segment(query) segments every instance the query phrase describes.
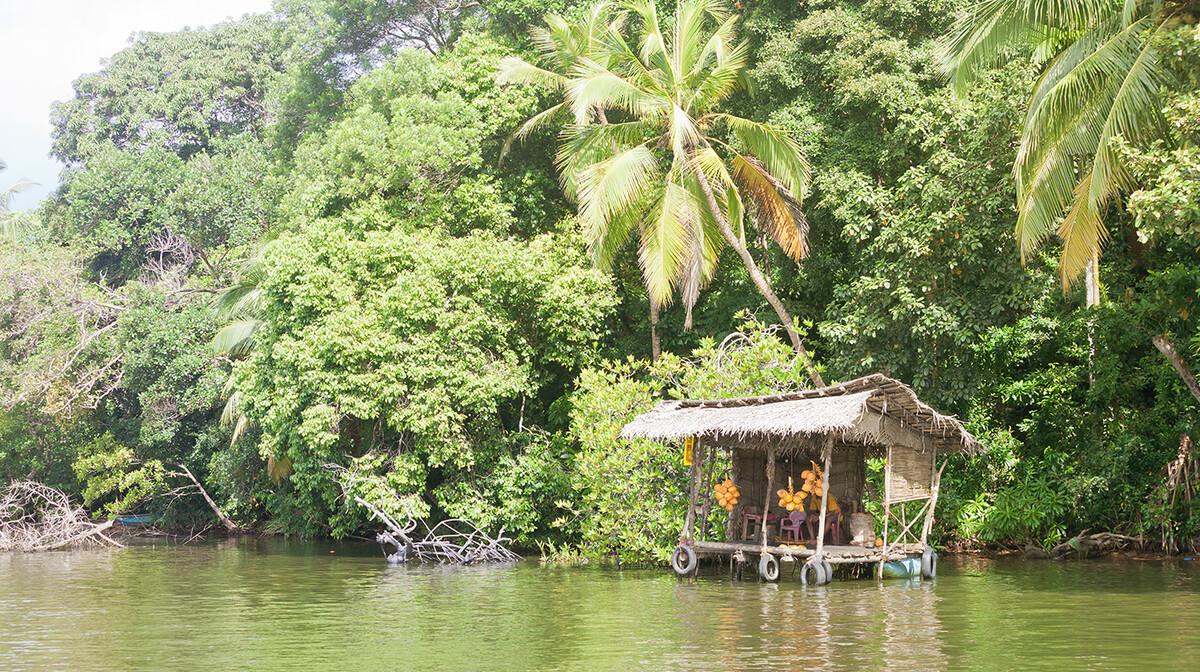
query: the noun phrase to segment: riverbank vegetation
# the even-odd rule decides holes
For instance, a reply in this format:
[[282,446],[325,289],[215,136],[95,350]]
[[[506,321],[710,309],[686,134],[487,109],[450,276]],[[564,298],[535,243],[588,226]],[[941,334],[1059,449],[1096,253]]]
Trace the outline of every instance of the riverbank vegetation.
[[[1200,358],[1200,37],[1191,3],[1066,3],[988,3],[999,19],[962,0],[595,4],[540,0],[476,3],[279,0],[273,13],[175,33],[144,33],[75,84],[75,96],[53,108],[54,155],[66,165],[54,194],[0,235],[0,479],[35,479],[83,498],[91,511],[152,510],[168,524],[226,515],[242,528],[341,537],[372,527],[356,497],[371,497],[392,518],[464,518],[527,547],[661,561],[679,535],[684,479],[679,447],[615,439],[621,425],[662,398],[758,394],[882,372],[910,383],[925,401],[964,420],[987,448],[981,457],[951,459],[938,506],[942,540],[987,545],[1062,544],[1085,529],[1143,536],[1173,550],[1195,545],[1200,528],[1197,463],[1180,438],[1196,431],[1200,392],[1186,376]],[[212,499],[178,495],[182,472],[192,474]]]

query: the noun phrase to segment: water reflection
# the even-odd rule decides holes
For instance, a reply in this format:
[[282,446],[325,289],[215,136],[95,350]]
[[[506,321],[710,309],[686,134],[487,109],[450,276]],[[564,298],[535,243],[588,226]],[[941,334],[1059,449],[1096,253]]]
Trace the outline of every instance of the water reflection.
[[[715,599],[716,605],[695,604],[681,619],[681,630],[693,632],[697,650],[707,650],[708,659],[688,668],[715,669],[841,670],[846,669],[920,670],[943,668],[948,660],[943,653],[935,587],[930,583],[857,581],[836,583],[820,587],[803,587],[793,584],[742,584],[713,581],[708,585],[703,579],[691,591],[689,603]],[[702,626],[707,612],[717,624],[711,637]]]
[[315,669],[380,670],[689,670],[1200,669],[1199,575],[1192,565],[1168,563],[1029,563],[945,558],[938,583],[844,581],[809,589],[788,578],[778,584],[730,581],[721,573],[686,583],[659,569],[546,568],[532,562],[500,567],[387,567],[374,546],[240,539],[185,546],[154,544],[119,550],[0,556],[0,670]]

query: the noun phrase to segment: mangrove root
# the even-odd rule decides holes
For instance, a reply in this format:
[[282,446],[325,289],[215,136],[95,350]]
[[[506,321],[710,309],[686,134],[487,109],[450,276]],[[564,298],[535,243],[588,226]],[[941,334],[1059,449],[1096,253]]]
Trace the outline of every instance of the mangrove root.
[[1108,532],[1089,534],[1087,529],[1076,536],[1050,549],[1048,553],[1048,557],[1061,557],[1074,552],[1081,557],[1087,557],[1096,552],[1126,549],[1131,546],[1144,547],[1146,542],[1145,537],[1136,537]]
[[122,545],[103,534],[114,522],[93,523],[82,507],[74,506],[65,493],[38,482],[25,480],[12,482],[0,492],[0,551],[15,551],[34,552],[81,545],[108,545],[120,547]]

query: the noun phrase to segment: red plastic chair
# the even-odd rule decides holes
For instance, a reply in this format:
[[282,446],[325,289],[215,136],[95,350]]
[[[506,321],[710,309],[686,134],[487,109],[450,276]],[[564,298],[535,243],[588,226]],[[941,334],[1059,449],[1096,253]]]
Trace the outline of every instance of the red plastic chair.
[[780,536],[785,543],[792,542],[798,543],[803,540],[802,530],[808,515],[802,510],[798,509],[791,512],[788,517],[780,520]]
[[743,539],[748,540],[752,540],[756,539],[761,535],[762,525],[767,524],[779,519],[778,514],[768,513],[764,516],[757,507],[745,507],[743,511]]

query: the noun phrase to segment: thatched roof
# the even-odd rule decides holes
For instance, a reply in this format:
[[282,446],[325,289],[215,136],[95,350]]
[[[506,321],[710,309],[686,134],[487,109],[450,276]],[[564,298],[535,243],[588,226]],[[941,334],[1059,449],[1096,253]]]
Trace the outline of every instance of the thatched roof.
[[637,417],[622,430],[621,437],[676,440],[691,436],[700,438],[711,444],[759,449],[772,445],[781,450],[806,450],[815,446],[815,442],[831,435],[842,444],[876,447],[901,444],[921,451],[936,447],[939,453],[979,451],[980,445],[957,418],[940,414],[919,400],[911,387],[881,374],[874,374],[834,386],[785,394],[714,400],[680,400],[660,402],[654,409]]

